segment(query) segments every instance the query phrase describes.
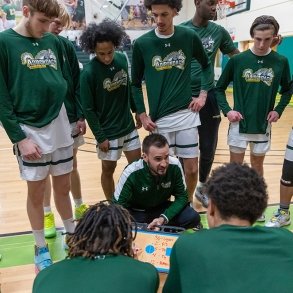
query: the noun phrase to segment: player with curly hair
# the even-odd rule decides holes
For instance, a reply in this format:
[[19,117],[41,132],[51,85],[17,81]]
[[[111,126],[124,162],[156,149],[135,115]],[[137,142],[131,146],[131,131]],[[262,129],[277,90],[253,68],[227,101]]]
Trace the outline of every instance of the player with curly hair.
[[[281,228],[275,229],[258,226],[252,226],[256,220],[263,212],[267,205],[268,198],[267,187],[263,178],[252,168],[245,164],[229,163],[221,166],[214,170],[206,185],[206,192],[209,198],[207,216],[210,229],[191,234],[181,236],[176,242],[172,249],[170,260],[170,270],[163,291],[164,293],[175,292],[185,293],[190,292],[268,292],[272,293],[280,291],[293,292],[293,286],[291,273],[293,269],[293,254],[292,245],[288,245],[293,242],[293,234],[289,231]],[[276,283],[276,274],[278,279]]]
[[133,232],[132,218],[127,210],[118,205],[112,204],[99,203],[90,207],[84,216],[78,223],[75,232],[69,236],[69,247],[68,258],[57,263],[39,274],[35,280],[33,288],[33,292],[46,293],[50,287],[50,292],[106,292],[133,293],[137,292],[146,293],[153,293],[157,292],[159,281],[158,274],[154,266],[148,263],[144,263],[134,259],[133,242],[136,235],[136,227]]
[[117,163],[123,151],[129,163],[130,163],[140,158],[141,154],[139,137],[130,110],[130,106],[133,112],[135,112],[135,108],[132,102],[128,72],[128,65],[127,60],[124,54],[115,51],[116,48],[120,46],[122,40],[126,35],[124,29],[117,23],[108,19],[106,19],[98,24],[93,23],[89,25],[80,37],[80,44],[84,51],[97,55],[84,68],[81,75],[80,85],[81,91],[81,100],[84,113],[90,128],[95,136],[97,143],[97,150],[98,156],[102,161],[102,167],[101,182],[104,193],[107,199],[111,201],[114,191],[114,183],[113,176]]

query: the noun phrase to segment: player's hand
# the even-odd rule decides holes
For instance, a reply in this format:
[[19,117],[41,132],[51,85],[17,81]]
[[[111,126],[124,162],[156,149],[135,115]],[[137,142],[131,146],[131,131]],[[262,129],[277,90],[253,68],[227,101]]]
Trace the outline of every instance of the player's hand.
[[142,253],[142,249],[141,248],[137,246],[137,244],[133,242],[132,245],[133,255],[135,259],[138,259],[139,255]]
[[190,103],[188,108],[195,112],[199,112],[205,104],[206,102],[207,97],[207,93],[205,92],[200,92],[200,95],[197,97],[192,97],[192,102]]
[[272,111],[268,113],[267,119],[269,123],[276,122],[277,122],[279,118],[279,114],[275,111]]
[[139,117],[143,126],[145,130],[152,132],[154,131],[157,126],[156,125],[146,113],[144,112],[139,115]]
[[18,145],[19,150],[22,156],[25,160],[37,160],[41,158],[42,154],[42,152],[39,146],[29,138],[26,138],[17,143]]
[[108,152],[110,145],[108,138],[107,140],[106,140],[103,142],[99,144],[99,149],[104,152]]
[[79,135],[84,135],[86,132],[86,123],[84,119],[79,119],[76,124],[76,128],[77,130]]
[[227,113],[227,117],[230,122],[237,122],[243,119],[243,117],[241,113],[237,111],[232,110]]
[[154,230],[158,231],[159,230],[159,226],[163,225],[165,223],[165,219],[162,217],[158,217],[160,218],[155,218],[147,227],[147,229]]
[[136,129],[140,129],[142,126],[142,124],[139,114],[136,113],[135,115],[136,125]]

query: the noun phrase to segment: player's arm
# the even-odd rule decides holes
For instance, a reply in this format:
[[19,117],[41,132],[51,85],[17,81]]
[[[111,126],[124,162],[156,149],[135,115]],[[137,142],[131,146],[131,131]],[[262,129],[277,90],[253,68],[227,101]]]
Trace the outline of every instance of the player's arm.
[[223,53],[221,54],[227,55],[231,58],[233,56],[240,53],[240,52],[237,47],[236,48],[231,37],[227,30],[223,27],[221,27],[221,31],[222,37],[219,49]]
[[[269,113],[268,117],[268,121],[271,122],[276,122],[281,116],[285,108],[288,104],[289,103],[292,96],[292,83],[290,80],[290,71],[289,64],[287,58],[285,58],[284,65],[284,67],[280,83],[280,87],[281,87],[279,92],[281,95],[280,101],[279,102],[272,112],[276,112],[277,115],[274,115],[274,113]],[[278,116],[279,117],[274,118],[274,116]]]
[[181,291],[182,286],[181,284],[180,273],[178,270],[178,264],[177,253],[176,251],[177,247],[176,243],[177,243],[176,241],[172,249],[170,257],[170,269],[166,280],[162,291],[164,293],[174,293],[172,292],[180,293]]
[[132,68],[131,72],[132,80],[132,92],[135,105],[136,111],[144,128],[149,131],[153,131],[156,127],[155,123],[151,119],[146,113],[146,109],[144,103],[143,93],[142,88],[142,81],[143,79],[145,66],[143,58],[143,53],[139,46],[138,41],[136,41],[133,48],[132,63]]
[[100,123],[99,118],[95,104],[96,86],[92,76],[91,72],[84,69],[80,77],[80,98],[84,114],[90,128],[98,143],[101,144],[107,141],[107,137],[102,128]]

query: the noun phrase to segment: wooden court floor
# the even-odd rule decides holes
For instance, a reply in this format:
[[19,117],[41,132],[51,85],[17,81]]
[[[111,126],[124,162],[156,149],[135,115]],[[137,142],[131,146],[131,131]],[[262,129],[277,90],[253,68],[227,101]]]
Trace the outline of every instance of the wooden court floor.
[[[17,163],[12,152],[11,144],[4,131],[1,128],[0,133],[0,234],[15,233],[31,230],[26,212],[26,183],[20,180]],[[279,202],[279,181],[284,154],[285,147],[287,143],[288,135],[292,127],[293,107],[288,106],[279,121],[273,125],[272,136],[272,145],[271,150],[267,155],[265,161],[265,178],[267,182],[270,197],[268,202],[271,204]],[[78,155],[78,167],[82,183],[82,190],[84,201],[87,203],[92,204],[104,199],[100,181],[101,167],[95,151],[95,142],[89,129],[85,136],[86,144],[80,147]],[[34,272],[32,264],[23,266],[0,269],[0,292],[31,292],[32,284],[34,277]],[[227,118],[223,117],[219,133],[219,141],[213,168],[229,160],[229,152],[226,143],[226,137],[228,125]],[[126,163],[124,155],[118,163],[115,175],[115,181],[116,183]],[[60,219],[56,211],[55,215],[57,227],[62,225]],[[143,130],[139,130],[141,140],[147,133]],[[249,163],[249,156],[246,155],[245,160]]]

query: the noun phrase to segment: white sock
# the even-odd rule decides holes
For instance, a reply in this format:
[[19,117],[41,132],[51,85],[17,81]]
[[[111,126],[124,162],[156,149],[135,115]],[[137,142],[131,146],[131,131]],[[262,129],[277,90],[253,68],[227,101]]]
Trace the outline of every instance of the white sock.
[[47,214],[52,212],[51,207],[52,206],[47,206],[45,207],[44,208],[44,213]]
[[203,183],[199,181],[198,182],[196,187],[200,188],[203,187],[204,183]]
[[71,219],[62,220],[64,225],[64,228],[67,233],[74,233],[75,228],[75,224],[73,218],[69,218]]
[[80,199],[74,199],[75,207],[80,207],[83,203],[83,202],[82,198],[78,198]]
[[46,243],[44,233],[44,229],[40,230],[32,230],[33,235],[35,239],[35,242],[38,247],[45,247],[46,245]]

